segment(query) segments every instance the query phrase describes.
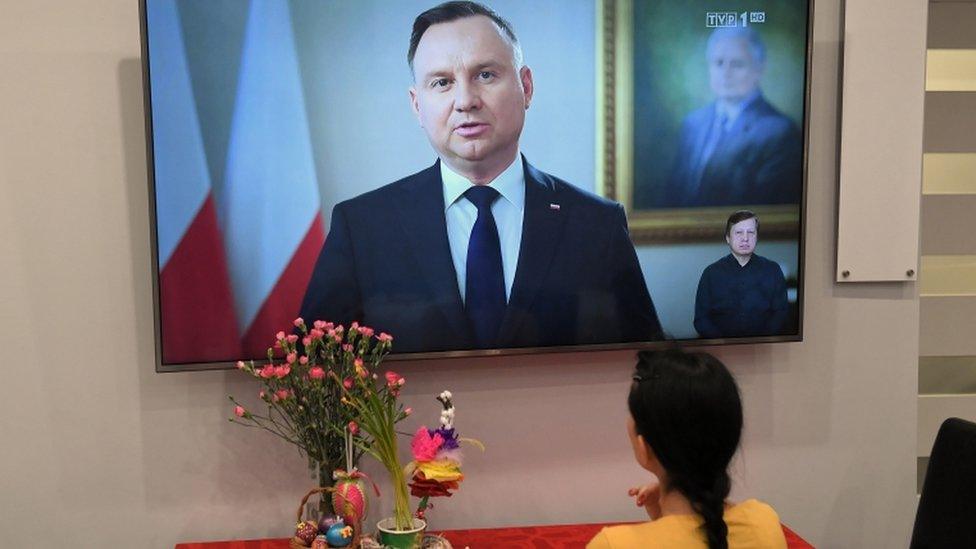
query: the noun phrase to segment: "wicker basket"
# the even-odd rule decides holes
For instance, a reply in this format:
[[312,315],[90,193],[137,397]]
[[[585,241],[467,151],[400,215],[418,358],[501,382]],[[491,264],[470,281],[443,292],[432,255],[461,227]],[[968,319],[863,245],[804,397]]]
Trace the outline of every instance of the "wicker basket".
[[[318,494],[322,497],[329,497],[325,494],[335,492],[334,487],[319,487],[311,490],[303,497],[296,513],[296,524],[303,521],[305,507],[308,501],[313,495]],[[347,547],[350,549],[358,549],[360,546],[360,541],[362,526],[361,521],[357,521],[357,523],[352,525],[346,525],[353,527],[354,534],[351,542]],[[294,536],[289,541],[289,545],[291,549],[308,549],[309,546],[304,544],[301,540]]]

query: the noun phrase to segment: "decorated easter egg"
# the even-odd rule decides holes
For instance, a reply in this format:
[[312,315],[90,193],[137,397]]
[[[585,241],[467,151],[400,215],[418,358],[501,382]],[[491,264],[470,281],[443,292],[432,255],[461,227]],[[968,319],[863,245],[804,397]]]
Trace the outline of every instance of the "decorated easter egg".
[[349,545],[353,540],[352,528],[347,526],[341,521],[330,527],[326,535],[326,539],[330,547],[344,547]]
[[319,521],[318,526],[320,534],[324,536],[327,532],[330,527],[337,523],[341,519],[334,515],[325,514]]
[[316,522],[312,521],[303,521],[298,523],[295,533],[295,537],[301,541],[306,546],[310,546],[318,534],[318,526]]
[[329,546],[325,535],[320,535],[315,538],[312,544],[312,549],[328,549]]
[[349,475],[341,475],[336,481],[332,498],[333,507],[336,513],[349,525],[357,524],[365,518],[368,504],[364,479],[359,477],[356,471]]

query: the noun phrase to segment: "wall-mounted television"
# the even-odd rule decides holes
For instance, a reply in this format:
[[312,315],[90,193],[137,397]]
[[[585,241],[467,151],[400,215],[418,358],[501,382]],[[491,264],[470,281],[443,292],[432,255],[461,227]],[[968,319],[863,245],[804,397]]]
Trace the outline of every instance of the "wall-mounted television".
[[239,359],[262,359],[276,332],[290,330],[295,317],[366,326],[393,336],[393,359],[654,347],[666,339],[706,345],[802,340],[803,246],[812,12],[811,0],[493,0],[478,4],[404,0],[319,1],[315,0],[142,0],[142,23],[156,322],[157,372],[227,367]]

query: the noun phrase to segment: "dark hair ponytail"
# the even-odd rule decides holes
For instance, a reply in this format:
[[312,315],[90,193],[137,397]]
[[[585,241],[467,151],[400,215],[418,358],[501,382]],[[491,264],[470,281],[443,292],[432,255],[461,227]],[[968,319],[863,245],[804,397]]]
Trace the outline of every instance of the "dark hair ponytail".
[[715,477],[712,487],[692,488],[682,489],[676,486],[690,501],[694,510],[704,519],[703,529],[710,549],[728,549],[727,539],[728,529],[723,517],[725,500],[729,493],[731,486],[731,482],[727,472],[723,471]]
[[704,533],[710,549],[727,549],[728,529],[723,517],[725,500],[732,485],[726,469],[739,444],[742,426],[742,409],[738,389],[732,376],[720,361],[705,353],[686,353],[679,350],[641,352],[629,397],[628,404],[638,432],[652,449],[667,473],[667,489],[679,491],[688,499],[696,513],[702,517]]

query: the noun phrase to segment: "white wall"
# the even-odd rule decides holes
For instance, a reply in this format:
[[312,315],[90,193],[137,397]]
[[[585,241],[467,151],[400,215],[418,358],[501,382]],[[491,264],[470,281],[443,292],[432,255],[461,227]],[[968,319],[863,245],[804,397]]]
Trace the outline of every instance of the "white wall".
[[[297,455],[268,436],[228,424],[227,394],[247,395],[257,388],[231,371],[159,375],[153,373],[152,309],[138,28],[135,2],[119,0],[77,2],[1,0],[0,9],[0,258],[0,339],[6,373],[0,419],[0,529],[5,547],[58,547],[69,541],[80,547],[169,547],[181,540],[287,535],[296,503],[308,483]],[[736,462],[736,496],[757,496],[774,504],[785,521],[818,547],[897,547],[907,545],[914,507],[918,302],[913,284],[834,285],[834,261],[840,0],[817,1],[814,59],[806,293],[806,341],[794,344],[730,347],[718,351],[740,380],[746,405],[746,432],[741,456]],[[627,487],[641,478],[624,434],[625,396],[632,356],[622,352],[398,364],[409,380],[405,397],[420,417],[434,419],[432,394],[447,386],[457,394],[459,429],[486,442],[488,453],[470,456],[464,489],[432,512],[435,528],[637,519],[640,515],[624,495]]]

